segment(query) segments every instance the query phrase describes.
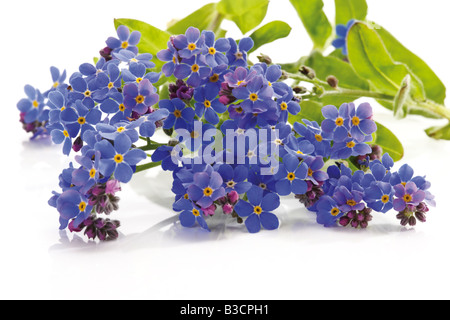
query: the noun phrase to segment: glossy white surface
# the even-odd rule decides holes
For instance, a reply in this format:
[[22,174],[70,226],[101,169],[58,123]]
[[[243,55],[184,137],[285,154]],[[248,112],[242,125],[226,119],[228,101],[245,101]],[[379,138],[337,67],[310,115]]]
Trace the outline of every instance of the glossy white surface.
[[[61,155],[60,147],[44,141],[30,142],[26,133],[21,130],[15,105],[23,96],[23,86],[28,82],[44,91],[51,82],[49,67],[53,65],[72,73],[81,63],[92,61],[108,36],[114,35],[113,17],[127,17],[141,19],[162,28],[169,21],[199,7],[209,1],[173,1],[152,5],[152,1],[137,1],[132,6],[122,1],[79,1],[69,9],[58,1],[14,1],[1,13],[2,41],[1,59],[4,65],[0,79],[2,97],[1,164],[0,299],[7,299],[360,299],[450,299],[449,217],[447,205],[449,194],[447,165],[450,158],[450,142],[432,140],[424,134],[423,129],[442,122],[413,117],[400,121],[394,120],[388,111],[374,103],[375,119],[393,130],[405,145],[405,157],[396,167],[407,162],[421,175],[427,175],[439,205],[430,211],[427,223],[409,229],[400,226],[393,212],[385,215],[377,214],[367,230],[336,228],[327,229],[315,223],[314,215],[308,212],[290,197],[283,199],[282,206],[276,212],[282,222],[278,231],[263,231],[255,235],[248,234],[244,227],[216,217],[210,234],[198,228],[188,229],[180,227],[170,207],[172,201],[170,176],[157,171],[136,175],[130,184],[122,186],[120,210],[112,216],[122,222],[120,240],[104,243],[93,242],[66,232],[58,233],[58,213],[46,204],[52,190],[57,188],[58,175],[71,159]],[[445,1],[431,0],[424,9],[421,1],[408,1],[408,9],[402,12],[404,1],[370,0],[369,5],[369,18],[384,26],[432,67],[448,87],[450,83],[449,43],[442,36],[450,30],[448,15],[450,5]],[[284,19],[294,27],[291,37],[260,49],[278,62],[288,62],[296,59],[298,53],[307,54],[312,45],[287,0],[272,0],[267,20]],[[333,1],[327,0],[327,11],[332,12]],[[231,34],[239,34],[230,22],[229,27]]]

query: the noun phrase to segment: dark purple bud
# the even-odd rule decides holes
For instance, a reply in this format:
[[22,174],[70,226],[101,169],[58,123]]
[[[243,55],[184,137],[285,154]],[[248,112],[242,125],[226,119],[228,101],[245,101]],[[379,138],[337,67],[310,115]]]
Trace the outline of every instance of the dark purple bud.
[[97,235],[99,239],[99,240],[103,241],[106,240],[107,235],[107,231],[103,229],[98,229],[97,231]]
[[346,226],[350,223],[351,219],[347,216],[344,216],[339,219],[339,224],[345,227]]
[[230,204],[225,204],[222,208],[224,213],[226,214],[230,214],[234,211],[234,207]]
[[96,230],[94,226],[92,225],[91,225],[87,227],[85,231],[85,235],[90,239],[95,239],[96,235]]
[[363,228],[367,228],[368,226],[368,222],[367,221],[363,221],[360,223],[360,227]]
[[80,151],[83,146],[83,141],[80,136],[78,137],[77,137],[73,143],[72,148],[75,152],[76,152]]
[[426,217],[425,213],[419,211],[415,213],[416,218],[421,222],[426,222]]
[[351,226],[354,228],[358,228],[359,224],[360,223],[356,220],[352,220],[351,222]]
[[108,239],[109,240],[114,240],[118,238],[119,234],[117,230],[109,230],[107,231]]
[[408,221],[411,226],[415,226],[417,222],[416,218],[413,216],[412,215],[409,219],[409,221]]
[[229,193],[228,194],[228,198],[231,204],[236,204],[239,199],[239,194],[234,190]]
[[347,213],[347,217],[351,218],[349,219],[353,219],[355,218],[357,213],[355,212],[357,211],[351,210],[353,211],[350,211]]
[[102,218],[99,218],[94,221],[94,225],[95,227],[100,229],[105,227],[106,223]]

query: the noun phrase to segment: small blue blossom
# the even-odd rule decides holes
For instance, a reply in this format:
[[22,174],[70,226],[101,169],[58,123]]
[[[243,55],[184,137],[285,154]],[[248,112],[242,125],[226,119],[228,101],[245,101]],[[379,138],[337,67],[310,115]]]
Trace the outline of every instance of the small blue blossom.
[[395,193],[395,198],[393,201],[393,206],[394,210],[398,211],[402,211],[409,205],[418,206],[421,202],[425,200],[426,195],[424,191],[419,189],[414,182],[410,181],[405,184],[406,185],[400,184],[393,186]]
[[222,38],[215,40],[215,34],[211,31],[203,31],[202,33],[205,38],[205,45],[203,50],[203,54],[205,54],[205,59],[208,65],[213,68],[219,65],[228,65],[228,60],[225,54],[230,50],[231,46],[228,39]]
[[159,146],[153,153],[151,158],[153,162],[161,162],[161,168],[165,171],[174,171],[178,169],[178,166],[182,158],[182,149],[178,146],[173,147],[171,146]]
[[129,69],[122,69],[122,77],[123,81],[127,84],[134,83],[139,85],[142,80],[147,79],[153,84],[159,81],[161,74],[156,72],[147,72],[147,66],[139,62],[137,62],[130,64]]
[[102,175],[106,177],[109,177],[114,174],[115,179],[121,182],[126,183],[130,181],[134,172],[132,166],[136,165],[141,161],[147,158],[147,154],[143,151],[139,149],[132,149],[132,143],[127,134],[120,134],[114,141],[114,147],[108,140],[103,140],[95,144],[95,150],[100,151],[101,155],[99,166],[99,170]]
[[69,220],[74,219],[74,226],[77,227],[86,219],[88,218],[91,212],[92,208],[88,203],[87,198],[79,192],[75,190],[70,189],[63,192],[58,198],[56,202],[56,207],[60,215],[60,228],[61,230],[66,228],[68,224]]
[[218,124],[220,120],[218,114],[224,113],[228,108],[220,102],[218,96],[219,88],[215,87],[208,88],[203,86],[195,89],[194,93],[195,105],[195,111],[196,115],[200,118],[204,116],[205,120],[214,125]]
[[350,133],[353,138],[362,143],[366,138],[377,130],[377,127],[375,123],[372,119],[373,115],[372,108],[369,103],[361,103],[356,110],[354,103],[348,103],[349,108],[350,128]]
[[356,156],[365,155],[371,153],[372,149],[368,144],[364,142],[360,142],[353,138],[349,137],[342,142],[338,142],[333,145],[331,149],[331,153],[330,157],[333,159],[346,159],[352,156]]
[[347,138],[350,128],[350,121],[349,108],[348,104],[344,104],[338,109],[332,105],[328,105],[322,108],[322,113],[325,118],[321,124],[322,130],[327,134],[333,135],[333,140],[336,142],[341,142]]
[[189,199],[193,200],[199,206],[204,209],[209,207],[217,200],[225,196],[225,188],[221,185],[223,185],[223,180],[221,176],[218,172],[214,171],[210,173],[204,172],[198,172],[194,174],[193,179],[193,184],[188,187],[187,192],[189,196]]
[[167,118],[170,112],[166,109],[158,109],[149,114],[139,118],[144,120],[139,126],[139,132],[140,136],[149,138],[153,136],[157,128],[157,127],[156,123],[161,121],[162,120]]
[[61,113],[60,117],[68,131],[71,137],[75,137],[79,134],[82,136],[86,130],[95,130],[94,126],[101,121],[102,112],[96,108],[90,110],[78,100],[74,107],[65,108]]
[[117,32],[118,38],[109,37],[106,41],[107,46],[115,52],[119,52],[123,50],[127,50],[137,54],[139,50],[138,51],[137,44],[139,43],[141,36],[141,32],[137,31],[130,32],[129,28],[123,25],[122,25],[117,28]]
[[59,123],[54,123],[47,128],[52,131],[50,133],[53,143],[58,144],[63,144],[63,148],[62,150],[64,155],[69,155],[72,148],[72,138],[76,138],[76,135],[72,136],[70,135],[68,130],[67,129],[63,124]]
[[280,206],[280,199],[278,195],[274,193],[269,193],[265,194],[261,188],[254,186],[246,193],[249,202],[240,199],[234,208],[237,214],[241,217],[247,217],[245,224],[250,233],[256,233],[260,231],[262,227],[267,230],[276,230],[279,226],[279,220],[272,212]]
[[165,121],[164,120],[163,128],[166,129],[174,128],[175,130],[181,128],[187,129],[187,123],[194,121],[195,112],[193,108],[187,107],[185,103],[179,98],[175,98],[171,100],[165,99],[160,101],[158,106],[162,109],[165,109],[169,111],[169,115]]
[[222,164],[217,171],[221,176],[223,180],[223,185],[227,194],[232,191],[236,191],[239,194],[244,194],[249,190],[252,185],[250,182],[246,181],[248,177],[248,171],[247,167],[242,165],[238,165],[234,168],[228,164]]
[[364,198],[366,202],[368,207],[378,212],[386,213],[393,208],[393,201],[394,191],[390,183],[386,182],[377,181],[373,183],[369,187],[365,189]]
[[189,59],[196,55],[201,53],[203,49],[205,43],[205,39],[204,35],[201,35],[199,29],[193,27],[189,27],[184,35],[179,35],[174,38],[173,41],[174,46],[179,50],[179,56],[184,59]]
[[251,37],[247,37],[240,40],[238,45],[234,39],[228,38],[231,47],[230,48],[227,54],[228,61],[230,66],[243,67],[247,67],[247,60],[248,52],[254,47],[254,42]]
[[335,200],[330,197],[325,195],[320,198],[316,205],[317,215],[316,219],[317,223],[324,225],[326,227],[330,227],[335,226],[340,217],[342,217],[344,213],[340,210]]
[[265,84],[262,76],[257,76],[250,81],[245,87],[238,87],[233,90],[233,95],[239,100],[243,100],[240,105],[246,113],[262,113],[268,110],[270,105],[274,101],[272,100],[273,94],[273,89],[269,85]]
[[304,194],[307,190],[307,184],[305,181],[307,177],[308,173],[308,167],[306,163],[300,162],[298,158],[289,154],[283,157],[283,163],[280,164],[278,171],[275,175],[276,183],[276,189],[279,195],[285,196],[292,193],[297,194]]
[[67,76],[66,70],[65,70],[61,73],[59,69],[53,66],[50,69],[51,76],[53,83],[51,89],[47,91],[44,93],[44,97],[48,97],[49,92],[55,91],[58,87],[67,87],[65,86],[64,86],[64,82]]
[[[82,166],[72,172],[72,183],[76,186],[80,187],[80,192],[84,194],[98,182],[100,177],[99,170],[99,164],[101,155],[99,151],[93,151],[87,155],[75,156],[75,160]],[[94,160],[91,159],[94,158]]]
[[37,120],[41,114],[45,105],[44,101],[44,97],[39,90],[29,85],[25,85],[24,90],[27,98],[22,99],[17,103],[17,107],[21,113],[25,114],[23,118],[25,123],[29,123],[33,122]]
[[177,49],[174,47],[171,41],[170,41],[166,44],[168,45],[168,49],[164,49],[158,52],[157,54],[157,58],[161,61],[166,62],[162,67],[162,71],[166,77],[170,77],[173,73],[177,64],[178,64],[180,59],[178,53]]
[[135,121],[127,121],[123,120],[112,124],[104,123],[99,123],[96,125],[96,129],[101,136],[106,139],[114,141],[117,137],[123,134],[126,134],[133,144],[134,143],[139,140],[139,135],[137,131],[138,127],[146,120],[142,117]]
[[130,65],[134,63],[139,63],[144,65],[147,69],[151,69],[155,67],[155,63],[151,61],[153,57],[152,54],[148,53],[136,54],[128,50],[121,50],[123,51],[113,53],[113,56],[122,62],[124,62]]
[[342,212],[346,213],[350,211],[363,210],[365,206],[363,202],[362,203],[363,197],[363,192],[355,190],[350,190],[344,186],[339,186],[335,191],[333,197],[337,203],[338,207]]
[[206,65],[205,59],[203,55],[198,55],[192,57],[188,59],[183,59],[181,63],[176,66],[174,72],[174,76],[178,79],[187,79],[186,82],[189,86],[196,88],[201,84],[202,80],[206,79],[211,73],[211,68]]
[[141,115],[142,115],[148,112],[150,107],[157,103],[159,99],[159,95],[156,93],[156,89],[147,78],[143,80],[137,85],[136,83],[130,83],[124,86],[123,90],[124,100],[123,105],[128,109],[136,112]]
[[195,205],[191,200],[185,199],[183,198],[176,202],[177,211],[181,211],[179,218],[180,222],[183,227],[189,227],[187,228],[193,227],[197,222],[200,226],[200,227],[210,232],[210,230],[205,220],[203,210]]

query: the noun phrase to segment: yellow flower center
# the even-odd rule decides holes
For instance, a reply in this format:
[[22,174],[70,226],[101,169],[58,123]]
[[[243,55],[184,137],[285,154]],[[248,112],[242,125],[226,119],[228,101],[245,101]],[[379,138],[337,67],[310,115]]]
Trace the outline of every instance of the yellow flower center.
[[383,195],[381,199],[382,202],[385,203],[389,202],[390,198],[388,195]]
[[219,81],[219,76],[218,74],[214,74],[209,78],[210,82],[215,83]]
[[80,203],[78,207],[80,212],[84,212],[87,206],[87,204],[83,201],[81,202]]
[[338,117],[335,121],[335,124],[338,126],[342,126],[344,123],[344,121],[342,117]]
[[122,160],[124,160],[122,155],[121,154],[117,154],[114,158],[114,160],[116,163],[120,163],[124,161]]
[[355,206],[356,205],[356,201],[352,199],[351,200],[347,200],[347,205],[351,206]]
[[129,45],[130,44],[126,41],[123,41],[121,45],[122,50],[123,49],[127,49]]
[[258,99],[258,95],[256,93],[252,93],[251,95],[250,93],[249,99],[254,102],[255,101],[259,100]]
[[410,194],[406,194],[403,196],[403,200],[408,203],[409,202],[413,201],[412,200],[412,196]]
[[209,48],[208,52],[210,53],[208,54],[214,55],[216,53],[216,49],[212,47],[210,48]]
[[89,173],[90,178],[93,178],[91,179],[95,178],[96,172],[97,171],[93,168],[92,168]]
[[355,142],[351,141],[346,144],[346,145],[348,148],[352,148],[355,147]]
[[190,134],[191,138],[194,139],[198,138],[200,136],[198,132],[194,131],[193,130]]
[[86,123],[86,119],[83,117],[79,117],[77,121],[80,125],[82,125]]
[[191,68],[192,72],[198,72],[199,70],[199,65],[197,64],[193,64]]
[[188,45],[188,49],[192,51],[196,49],[197,48],[195,43],[191,43]]
[[210,187],[208,187],[203,190],[204,195],[208,197],[212,195],[213,191]]
[[284,111],[288,109],[288,104],[287,106],[286,102],[282,102],[284,103],[281,103],[280,107],[282,111],[283,110]]
[[120,104],[119,106],[119,110],[123,112],[124,110],[125,112],[125,108],[124,104]]
[[139,77],[136,79],[137,84],[138,83],[139,84],[143,79]]
[[231,180],[227,182],[227,187],[231,188],[235,188],[233,187],[237,184],[232,180]]
[[114,86],[114,85],[111,81],[108,85],[108,89],[112,89]]
[[318,142],[322,142],[323,141],[323,137],[319,134],[317,134],[316,133],[315,138]]
[[39,104],[38,101],[34,100],[33,103],[32,102],[34,108],[38,108]]
[[53,88],[57,88],[59,86],[59,82],[54,82],[53,87]]
[[182,115],[181,111],[180,110],[176,110],[174,111],[174,115],[176,118],[180,118]]
[[86,90],[84,94],[85,97],[90,97],[91,96],[91,92],[88,90]]
[[254,213],[258,215],[260,215],[262,212],[262,208],[259,206],[255,206],[254,209]]
[[295,178],[295,174],[294,173],[290,173],[287,175],[287,179],[290,181],[293,181]]
[[211,102],[209,100],[205,100],[204,102],[204,106],[207,108],[210,108],[211,106]]
[[312,169],[310,168],[308,168],[308,176],[313,176],[313,172],[314,173]]
[[185,200],[189,199],[189,195],[187,193],[184,195],[184,199],[187,199]]
[[243,112],[243,108],[240,106],[236,108],[235,111],[239,113],[242,113]]
[[192,212],[193,214],[193,215],[197,217],[201,215],[200,214],[199,210],[195,209],[194,208]]
[[142,95],[138,95],[135,99],[138,104],[142,103],[144,101],[144,97]]
[[354,126],[358,126],[360,123],[360,119],[356,116],[355,115],[352,119],[352,123]]
[[65,130],[64,129],[63,134],[65,137],[69,137],[69,134],[67,130]]
[[332,212],[330,212],[332,216],[337,216],[340,212],[340,210],[336,207],[335,207],[330,211]]
[[125,132],[125,127],[122,126],[117,128],[117,132],[122,133],[124,130]]

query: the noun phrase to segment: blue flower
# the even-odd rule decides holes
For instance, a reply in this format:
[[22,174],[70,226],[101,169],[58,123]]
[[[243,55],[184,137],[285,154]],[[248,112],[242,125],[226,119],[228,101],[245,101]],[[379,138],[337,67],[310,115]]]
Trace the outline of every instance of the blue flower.
[[248,171],[247,167],[242,165],[238,165],[234,168],[228,164],[222,164],[217,171],[221,176],[223,180],[223,186],[225,187],[225,191],[228,193],[235,190],[239,194],[244,194],[249,190],[252,185],[251,183],[246,181],[248,177]]
[[41,114],[45,105],[44,101],[44,97],[39,90],[27,84],[24,88],[25,93],[27,96],[27,98],[22,99],[17,103],[17,107],[21,113],[25,114],[23,118],[26,123],[31,123],[37,120]]
[[183,198],[176,202],[176,207],[177,211],[181,211],[179,218],[180,222],[183,227],[189,227],[187,228],[193,227],[197,222],[204,230],[210,231],[210,230],[204,218],[204,214],[201,208],[197,207],[192,201]]
[[108,63],[106,67],[106,71],[99,72],[96,77],[96,86],[106,94],[109,96],[113,91],[114,93],[118,92],[118,88],[122,88],[122,79],[121,72],[119,68],[116,64],[112,63]]
[[288,120],[288,118],[289,114],[296,115],[301,111],[301,108],[299,102],[293,100],[294,95],[292,90],[287,93],[287,94],[277,100],[278,107],[280,108],[281,112],[279,121],[285,122],[285,124]]
[[153,162],[161,162],[161,168],[165,171],[174,171],[178,169],[178,165],[181,160],[182,156],[182,149],[178,146],[173,147],[171,146],[161,146],[156,149],[153,153],[151,158]]
[[224,75],[224,80],[228,85],[231,88],[235,88],[243,86],[246,86],[249,82],[255,78],[257,74],[256,70],[249,71],[247,68],[243,67],[237,67],[234,71],[230,70]]
[[341,142],[347,138],[349,133],[350,127],[350,121],[349,108],[348,104],[344,104],[338,109],[332,105],[328,105],[322,108],[322,113],[325,118],[321,124],[322,130],[327,134],[333,135],[333,140],[336,142]]
[[175,98],[171,100],[166,99],[159,102],[159,107],[162,109],[167,109],[170,113],[165,121],[164,120],[163,128],[166,129],[174,128],[175,130],[181,128],[187,129],[187,123],[193,122],[195,114],[194,109],[187,107],[185,103],[179,98]]
[[273,94],[273,89],[269,85],[265,84],[262,76],[258,76],[253,79],[244,87],[240,87],[233,89],[233,95],[239,100],[243,100],[241,104],[240,104],[244,111],[248,113],[262,113],[268,110],[270,105],[274,101],[272,100]]
[[414,172],[413,168],[407,164],[405,164],[401,166],[397,172],[392,173],[390,180],[391,185],[395,186],[396,185],[401,184],[405,186],[413,178]]
[[48,126],[53,143],[58,144],[63,144],[63,150],[62,150],[64,155],[69,155],[72,148],[72,138],[76,138],[76,135],[72,136],[70,135],[68,130],[67,129],[63,124],[59,123],[55,123],[53,124]]
[[148,53],[136,54],[128,50],[123,50],[121,51],[116,53],[114,51],[113,56],[122,62],[124,62],[130,65],[134,63],[139,63],[143,65],[148,69],[151,69],[155,67],[155,63],[151,61],[153,57],[152,54]]
[[[72,89],[69,93],[68,96],[71,101],[74,102],[80,99],[84,105],[90,109],[95,108],[95,102],[101,102],[106,96],[104,92],[100,92],[96,91],[98,87],[95,85],[95,81],[87,82],[86,79],[80,76],[73,76],[69,81],[70,85]],[[101,99],[97,99],[99,94]]]
[[139,135],[137,129],[142,123],[146,119],[142,118],[132,122],[123,120],[112,124],[104,123],[99,123],[96,125],[96,129],[101,136],[109,140],[115,140],[118,136],[122,134],[126,134],[133,144],[134,143],[139,140]]
[[132,143],[127,134],[120,134],[114,141],[114,147],[108,140],[103,140],[95,144],[95,150],[100,151],[101,155],[99,166],[99,170],[102,175],[109,178],[113,173],[115,178],[116,179],[121,182],[126,183],[130,181],[134,172],[133,168],[131,167],[136,165],[141,161],[147,158],[147,156],[145,152],[139,149],[131,149]]
[[310,142],[314,147],[314,154],[318,156],[327,157],[330,155],[331,143],[330,134],[326,134],[320,127],[317,122],[304,119],[302,120],[304,124],[298,122],[294,123],[293,127],[296,132],[306,140]]
[[73,109],[72,107],[66,108],[62,111],[60,117],[68,131],[71,137],[76,137],[79,132],[81,136],[88,130],[95,130],[94,126],[101,121],[102,112],[96,108],[90,110],[78,100]]
[[363,200],[363,192],[356,190],[350,190],[345,186],[339,186],[335,191],[333,196],[340,210],[345,213],[352,211],[363,210],[365,207],[364,203],[360,202]]
[[355,22],[354,18],[347,23],[347,25],[337,24],[336,29],[337,39],[333,40],[332,45],[337,49],[342,49],[342,54],[346,56],[347,56],[348,53],[347,48],[347,36],[348,32],[351,27]]
[[127,84],[133,83],[138,84],[145,79],[147,79],[153,84],[159,81],[161,74],[156,72],[147,72],[147,67],[143,64],[138,62],[130,64],[129,69],[122,69],[122,74],[123,81]]
[[366,136],[370,135],[376,131],[377,127],[375,123],[372,119],[373,115],[372,108],[369,103],[361,103],[355,111],[355,106],[352,102],[347,105],[349,106],[350,128],[350,133],[357,141],[362,142],[366,139]]
[[[86,194],[90,188],[94,186],[98,182],[100,177],[99,170],[99,164],[101,155],[99,151],[94,151],[94,150],[86,155],[81,156],[77,155],[74,159],[82,166],[72,172],[72,183],[76,186],[80,187],[80,193]],[[94,160],[91,159],[94,158]]]
[[140,136],[149,138],[153,136],[155,132],[157,127],[156,123],[162,120],[167,118],[170,112],[166,109],[159,109],[147,115],[140,118],[144,119],[144,120],[139,126],[139,132]]
[[330,197],[325,195],[320,198],[316,205],[317,213],[316,222],[323,225],[326,227],[331,227],[335,225],[339,218],[343,216],[344,213],[340,210],[335,200]]
[[322,157],[320,156],[316,156],[318,157],[307,157],[304,159],[304,163],[308,166],[308,173],[306,179],[311,181],[313,184],[318,185],[322,182],[323,182],[329,178],[327,173],[321,170],[322,169],[324,165],[324,161]]
[[130,32],[129,28],[123,25],[122,25],[117,28],[117,32],[118,38],[109,37],[106,41],[107,46],[115,52],[119,52],[122,50],[127,50],[131,51],[137,55],[138,51],[137,44],[139,43],[141,36],[141,32],[137,31]]
[[275,175],[276,183],[276,189],[279,195],[285,196],[292,193],[297,194],[304,194],[307,190],[307,184],[305,180],[308,174],[308,167],[306,163],[300,162],[298,158],[289,154],[283,157],[283,163],[279,167],[278,171]]
[[376,181],[369,186],[371,187],[366,188],[364,194],[364,199],[366,202],[368,207],[378,212],[386,213],[393,208],[393,201],[394,191],[390,183],[386,182]]
[[308,157],[314,153],[315,149],[314,145],[310,142],[307,140],[300,138],[296,138],[298,139],[291,139],[289,143],[285,146],[285,149],[288,153],[301,159]]
[[183,59],[181,63],[175,66],[174,75],[177,79],[186,79],[187,77],[186,83],[190,86],[196,88],[201,84],[202,80],[207,78],[211,72],[211,68],[206,65],[205,59],[203,55],[198,55],[188,59]]
[[204,209],[209,207],[217,200],[225,196],[225,188],[221,185],[223,185],[223,180],[221,176],[218,172],[214,171],[210,173],[206,172],[198,172],[194,174],[193,179],[193,184],[187,188],[187,192],[189,196],[189,199],[193,200],[199,206]]
[[393,201],[393,206],[394,210],[399,211],[403,211],[409,205],[417,206],[425,199],[426,195],[424,191],[419,189],[414,182],[410,181],[405,184],[406,185],[400,184],[394,186],[395,195],[395,199]]
[[230,43],[228,39],[222,38],[215,40],[215,34],[211,31],[203,31],[202,33],[205,38],[205,46],[203,50],[203,54],[205,54],[205,59],[208,65],[213,68],[219,65],[228,65],[228,60],[225,53],[229,51],[231,47]]
[[227,53],[227,56],[230,66],[236,66],[247,67],[247,60],[248,52],[252,49],[254,45],[254,41],[249,37],[245,37],[247,38],[242,38],[239,42],[239,46],[233,38],[228,38],[231,47]]
[[204,86],[195,89],[194,93],[195,105],[195,111],[196,115],[200,118],[204,116],[205,120],[214,125],[218,124],[220,120],[218,114],[224,113],[228,108],[220,102],[218,96],[219,88],[213,87],[208,88]]
[[136,112],[141,115],[142,115],[148,112],[150,107],[157,103],[159,99],[159,95],[156,93],[156,89],[151,83],[148,79],[143,79],[145,80],[140,81],[138,86],[136,83],[132,83],[125,85],[123,89],[124,101],[124,106],[128,109]]
[[50,66],[50,71],[53,83],[51,89],[47,91],[44,93],[44,97],[48,97],[48,94],[53,91],[54,91],[59,87],[63,87],[64,83],[65,80],[67,75],[65,70],[61,73],[59,69],[53,66],[51,68]]
[[164,49],[158,52],[157,54],[157,58],[161,61],[166,62],[162,67],[162,71],[166,77],[170,77],[173,73],[177,64],[178,64],[180,59],[178,53],[177,49],[174,47],[171,41],[170,41],[166,44],[168,45],[168,49]]
[[205,43],[205,39],[204,35],[201,35],[199,29],[193,27],[189,27],[184,35],[179,35],[174,38],[173,41],[174,46],[179,50],[179,56],[184,59],[188,59],[202,52]]
[[380,163],[375,163],[370,165],[370,173],[366,173],[363,178],[361,182],[361,185],[366,188],[370,186],[372,183],[377,182],[389,182],[391,174],[385,167],[385,166]]
[[274,193],[267,193],[265,196],[262,189],[258,187],[252,187],[247,193],[248,202],[240,199],[234,208],[237,214],[241,217],[247,217],[245,224],[250,233],[256,233],[260,231],[262,227],[267,230],[276,230],[279,226],[279,220],[272,212],[280,206],[280,199],[278,195]]
[[353,138],[349,137],[342,142],[338,142],[333,145],[331,149],[331,153],[330,157],[333,159],[346,159],[351,156],[355,156],[364,155],[371,153],[372,149],[368,144],[364,142],[360,142]]
[[60,215],[59,222],[60,220],[60,228],[61,230],[66,228],[68,224],[69,220],[74,219],[74,226],[77,227],[86,219],[88,218],[91,212],[92,208],[88,203],[86,197],[79,192],[75,190],[70,189],[63,192],[58,198],[56,202],[56,207]]

